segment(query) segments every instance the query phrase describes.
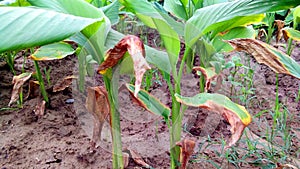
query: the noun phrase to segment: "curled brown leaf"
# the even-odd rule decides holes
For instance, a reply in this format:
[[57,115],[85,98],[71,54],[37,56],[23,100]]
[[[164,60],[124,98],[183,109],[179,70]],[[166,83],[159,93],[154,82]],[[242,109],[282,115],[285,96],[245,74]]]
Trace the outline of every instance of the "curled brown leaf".
[[193,153],[195,145],[195,141],[187,139],[185,139],[181,141],[176,143],[176,145],[180,147],[180,151],[179,162],[181,163],[181,167],[180,165],[179,169],[186,169],[188,162],[188,161],[190,157]]
[[[270,50],[276,50],[276,49],[260,41],[253,39],[235,39],[226,41],[238,51],[244,51],[248,53],[253,55],[256,60],[260,63],[263,63],[270,67],[272,70],[278,73],[290,74],[290,73],[286,68],[283,63],[279,61],[279,58]],[[277,51],[281,54],[283,52]]]
[[86,101],[86,107],[89,112],[94,116],[94,126],[92,140],[93,147],[95,147],[95,146],[97,142],[101,137],[101,133],[104,122],[109,119],[110,111],[110,107],[108,99],[108,95],[107,92],[103,86],[98,86],[96,87],[91,87],[87,88],[87,93],[88,93]]
[[283,34],[282,28],[283,30],[285,23],[285,22],[281,20],[275,20],[275,25],[277,25],[276,41],[278,43],[281,38],[282,38]]
[[216,78],[217,78],[217,74],[215,73],[215,69],[212,67],[208,68],[204,68],[199,66],[200,67],[194,67],[193,70],[198,71],[200,71],[204,77],[205,79],[205,91],[206,93],[209,89],[212,81],[213,80]]
[[39,96],[40,92],[39,86],[39,82],[37,81],[30,80],[29,82],[29,86],[28,95],[27,94],[26,99],[29,98],[35,98],[35,97]]
[[13,88],[11,97],[10,101],[8,105],[9,107],[15,102],[16,102],[19,97],[19,95],[22,91],[22,87],[25,82],[30,79],[30,78],[32,74],[33,73],[23,73],[21,74],[13,77],[12,84],[14,85]]
[[104,74],[108,68],[110,68],[116,65],[123,57],[126,52],[128,52],[131,56],[133,60],[134,66],[134,70],[136,79],[135,84],[135,91],[134,96],[136,97],[138,92],[140,89],[141,84],[143,76],[146,71],[146,70],[151,69],[151,68],[145,59],[145,50],[144,45],[140,38],[137,37],[132,35],[127,35],[119,41],[119,43],[115,45],[112,49],[108,50],[106,53],[105,61],[100,65],[98,69],[98,73]]
[[39,116],[40,117],[44,115],[45,109],[45,103],[47,102],[43,101],[45,100],[39,99],[36,106],[34,110],[35,115]]
[[53,92],[58,92],[64,90],[72,84],[73,79],[77,79],[77,77],[73,75],[69,76],[68,76],[64,78],[63,79],[58,81],[53,87]]
[[129,163],[129,154],[125,152],[122,153],[123,157],[123,162],[124,168],[128,167]]
[[129,153],[131,157],[134,161],[136,163],[142,166],[143,167],[148,168],[152,167],[148,164],[147,164],[137,152],[133,150],[128,148],[124,148],[124,151],[130,152]]
[[177,101],[184,104],[191,106],[203,108],[220,114],[221,115],[229,122],[231,126],[231,130],[230,130],[232,134],[231,138],[228,144],[225,148],[227,148],[235,144],[239,139],[242,135],[245,127],[249,125],[251,121],[251,117],[249,113],[247,111],[244,106],[239,105],[233,102],[227,97],[223,95],[218,94],[204,93],[200,93],[192,97],[184,97],[177,94],[175,96]]

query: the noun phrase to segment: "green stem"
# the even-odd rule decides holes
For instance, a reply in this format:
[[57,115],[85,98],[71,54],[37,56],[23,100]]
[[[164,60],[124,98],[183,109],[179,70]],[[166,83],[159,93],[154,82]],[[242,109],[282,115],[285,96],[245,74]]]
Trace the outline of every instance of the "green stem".
[[111,120],[111,127],[113,146],[113,168],[116,169],[120,169],[124,168],[123,164],[122,149],[121,132],[120,121],[120,114],[118,110],[118,96],[115,96],[114,92],[115,93],[113,85],[117,85],[112,83],[111,79],[105,76],[104,75],[103,79],[105,83],[106,88],[108,92],[108,97],[110,106]]
[[[172,86],[170,82],[168,82],[169,88],[172,98],[172,118],[171,116],[172,122],[172,127],[170,132],[171,134],[170,141],[170,145],[171,151],[170,149],[171,163],[171,168],[175,168],[178,166],[177,163],[180,152],[179,146],[175,146],[176,142],[180,141],[181,137],[182,125],[182,120],[185,108],[178,102],[177,101],[174,95],[176,93],[180,94],[181,92],[181,86],[180,82],[182,77],[184,67],[186,59],[190,55],[192,51],[190,47],[186,47],[183,58],[182,59],[178,73],[177,73],[173,71],[173,75],[175,80],[174,88],[176,90],[174,91]],[[178,76],[174,76],[174,74],[176,75]]]
[[290,39],[289,37],[288,44],[287,54],[290,56],[292,52],[292,43],[293,41],[291,37]]
[[40,90],[41,92],[43,97],[47,104],[49,104],[49,101],[46,90],[45,89],[44,80],[43,80],[41,72],[37,61],[34,60],[34,65],[36,70],[37,76],[38,82],[39,80]]
[[12,52],[8,52],[6,56],[6,59],[9,66],[14,75],[16,75],[16,73],[14,69],[14,55],[16,55]]
[[[288,44],[287,54],[290,56],[292,52],[293,48],[292,44],[293,40],[294,39],[290,38],[289,37]],[[296,31],[298,24],[296,23],[293,24],[293,29],[295,29]]]
[[80,92],[84,92],[85,80],[85,58],[82,54],[78,54],[79,68],[79,90]]
[[22,89],[19,95],[19,106],[18,104],[19,108],[20,108],[24,107],[22,106],[23,104],[23,91]]

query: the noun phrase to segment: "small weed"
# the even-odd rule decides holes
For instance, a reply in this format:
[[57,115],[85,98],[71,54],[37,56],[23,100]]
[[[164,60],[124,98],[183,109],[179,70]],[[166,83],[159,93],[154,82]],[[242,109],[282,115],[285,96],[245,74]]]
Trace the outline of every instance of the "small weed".
[[50,77],[51,79],[50,75],[51,71],[51,67],[49,67],[48,71],[45,67],[44,70],[44,71],[48,85],[51,86],[51,84]]
[[11,70],[14,75],[16,75],[16,71],[14,69],[14,60],[16,56],[16,52],[14,51],[11,51],[3,53],[1,57],[4,57]]
[[232,98],[233,99],[242,104],[246,104],[252,97],[255,93],[255,89],[253,85],[253,81],[254,71],[251,67],[250,62],[250,58],[251,57],[247,56],[246,65],[242,63],[241,58],[241,56],[233,56],[231,60],[227,62],[224,68],[229,68],[230,70],[230,74],[228,77],[228,81],[229,81],[231,85],[229,94]]

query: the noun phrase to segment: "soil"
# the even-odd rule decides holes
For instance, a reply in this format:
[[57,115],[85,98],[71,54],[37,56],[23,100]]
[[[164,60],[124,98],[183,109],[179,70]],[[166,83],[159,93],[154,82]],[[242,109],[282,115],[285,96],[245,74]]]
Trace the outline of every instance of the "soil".
[[[76,79],[71,86],[60,92],[49,92],[50,104],[43,116],[37,116],[33,111],[37,102],[38,98],[31,98],[24,101],[23,108],[18,108],[11,110],[0,111],[0,163],[1,169],[25,168],[72,168],[76,169],[89,168],[111,168],[112,164],[111,145],[111,137],[108,123],[105,123],[100,140],[94,150],[91,145],[91,139],[93,127],[93,116],[85,109],[85,101],[86,93],[79,93]],[[119,94],[123,146],[136,151],[141,155],[145,162],[155,168],[169,168],[169,130],[161,117],[149,113],[132,101],[130,94],[125,90],[121,90]],[[229,162],[221,149],[222,145],[222,139],[227,140],[231,137],[229,124],[216,113],[190,107],[186,111],[184,117],[182,138],[192,138],[196,140],[197,144],[195,151],[190,161],[189,168],[214,168],[218,166],[222,168],[260,168],[255,165],[256,156],[245,159],[250,163],[241,162],[235,165]],[[253,80],[255,91],[254,97],[245,106],[253,117],[265,110],[269,111],[258,118],[254,118],[247,131],[261,138],[260,142],[265,141],[268,127],[274,123],[270,111],[274,108],[276,95],[276,74],[264,65],[259,65],[251,58],[251,65],[256,68]],[[278,93],[280,102],[288,111],[287,125],[291,131],[290,150],[288,155],[289,163],[295,166],[299,165],[300,151],[299,153],[300,141],[300,102],[296,100],[300,83],[296,78],[286,75],[279,75]],[[72,55],[63,59],[39,63],[41,68],[51,68],[51,83],[48,88],[66,76],[78,74],[77,57]],[[13,76],[7,65],[1,65],[0,70],[0,108],[7,107],[11,94],[12,87],[11,82]],[[198,93],[198,78],[191,74],[185,74],[182,80],[182,95],[191,96]],[[170,96],[167,92],[167,85],[161,80],[162,84],[154,84],[150,89],[151,93],[167,105],[171,105]],[[247,147],[245,135],[236,146],[237,150],[231,149],[229,153],[237,153],[237,157],[241,158]],[[86,79],[86,87],[101,85],[101,75],[96,75]],[[229,94],[230,83],[225,79],[221,89],[214,92]],[[15,60],[17,73],[21,72],[22,64],[24,52]],[[300,49],[299,44],[294,50],[292,56],[296,61],[300,63]],[[34,72],[33,63],[28,60],[25,66],[25,72]],[[131,159],[127,168],[143,168]],[[130,82],[130,77],[122,76],[120,82],[121,86],[124,82]],[[279,136],[274,142],[279,146],[285,144]],[[28,83],[24,87],[24,93],[28,92]],[[263,167],[269,163],[262,161]],[[224,72],[225,77],[230,72]],[[257,152],[264,156],[264,152]],[[67,99],[74,99],[74,102],[70,101]]]

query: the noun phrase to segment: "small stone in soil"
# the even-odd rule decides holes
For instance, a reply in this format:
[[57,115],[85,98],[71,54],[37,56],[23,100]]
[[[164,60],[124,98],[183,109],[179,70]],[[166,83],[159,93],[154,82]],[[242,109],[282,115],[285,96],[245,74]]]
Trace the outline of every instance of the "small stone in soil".
[[67,104],[73,104],[75,100],[73,99],[68,99],[64,102]]
[[62,162],[62,159],[58,159],[54,158],[55,159],[50,159],[45,162],[45,164],[58,163]]

